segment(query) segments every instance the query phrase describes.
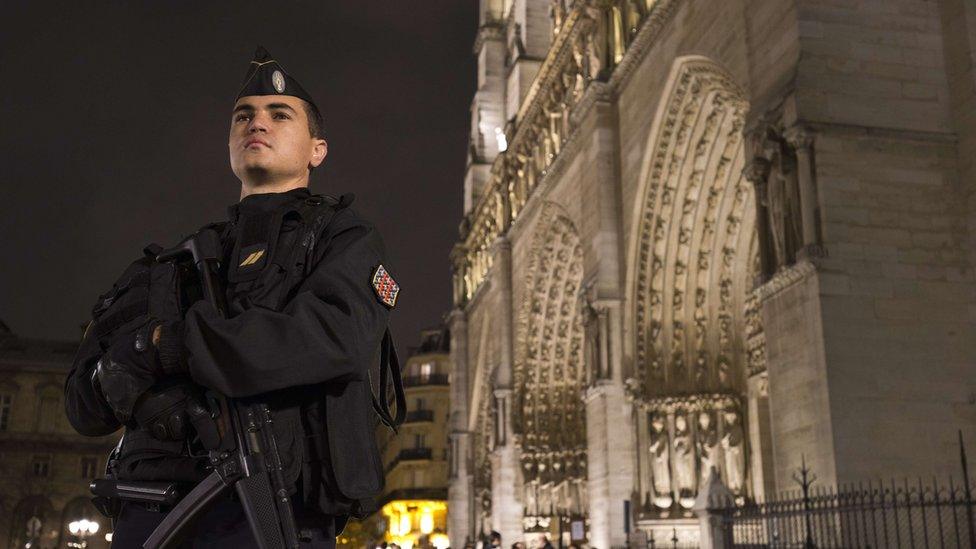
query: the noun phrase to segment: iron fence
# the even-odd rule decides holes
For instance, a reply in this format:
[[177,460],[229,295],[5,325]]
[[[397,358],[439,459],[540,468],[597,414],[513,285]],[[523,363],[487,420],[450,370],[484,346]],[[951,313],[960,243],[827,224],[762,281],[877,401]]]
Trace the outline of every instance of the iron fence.
[[808,490],[807,495],[727,508],[723,514],[726,533],[727,547],[742,548],[766,547],[839,548],[967,548],[976,547],[973,526],[974,503],[971,488],[950,482],[941,486],[934,478],[929,484],[908,482],[847,486],[840,489]]
[[806,466],[805,462],[794,478],[800,488],[799,492],[783,495],[776,499],[739,505],[732,501],[720,502],[717,507],[721,516],[724,546],[734,548],[893,548],[976,548],[974,487],[970,480],[965,449],[960,431],[959,441],[962,482],[954,482],[951,477],[944,483],[935,478],[927,483],[922,480],[848,485],[837,488],[814,488],[815,477]]

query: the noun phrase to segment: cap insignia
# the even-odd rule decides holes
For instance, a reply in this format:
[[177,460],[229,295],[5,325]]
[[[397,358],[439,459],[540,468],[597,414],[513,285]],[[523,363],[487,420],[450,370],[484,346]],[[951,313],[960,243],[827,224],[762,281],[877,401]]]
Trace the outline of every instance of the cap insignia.
[[284,92],[285,88],[285,79],[283,73],[279,70],[275,70],[272,75],[272,82],[274,87],[276,91],[280,93]]

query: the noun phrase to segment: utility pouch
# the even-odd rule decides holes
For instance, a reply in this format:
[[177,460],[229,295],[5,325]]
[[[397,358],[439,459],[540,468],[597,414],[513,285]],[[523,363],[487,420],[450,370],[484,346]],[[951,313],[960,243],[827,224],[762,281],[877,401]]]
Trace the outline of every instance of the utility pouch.
[[156,481],[173,481],[195,483],[203,479],[207,475],[206,460],[189,456],[186,441],[182,440],[172,441],[157,440],[148,430],[140,429],[127,429],[119,454],[117,469],[117,480]]

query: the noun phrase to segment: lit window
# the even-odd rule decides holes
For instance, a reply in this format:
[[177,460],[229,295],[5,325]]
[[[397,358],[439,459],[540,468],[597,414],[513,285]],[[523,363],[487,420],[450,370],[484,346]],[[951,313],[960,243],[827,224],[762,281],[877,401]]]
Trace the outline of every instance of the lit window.
[[427,362],[420,365],[420,377],[422,382],[427,382],[433,373],[434,367],[434,362]]
[[12,395],[8,394],[0,394],[0,431],[6,431],[8,428],[12,402]]
[[45,477],[49,476],[50,470],[51,456],[34,456],[32,463],[32,475],[36,477]]

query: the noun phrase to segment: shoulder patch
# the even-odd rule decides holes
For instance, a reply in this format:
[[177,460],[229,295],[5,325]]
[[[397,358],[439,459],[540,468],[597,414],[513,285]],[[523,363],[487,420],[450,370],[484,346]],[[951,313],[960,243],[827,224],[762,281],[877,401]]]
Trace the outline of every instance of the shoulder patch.
[[377,296],[383,304],[392,309],[395,305],[400,288],[399,286],[389,274],[381,263],[376,269],[372,277],[372,285]]

